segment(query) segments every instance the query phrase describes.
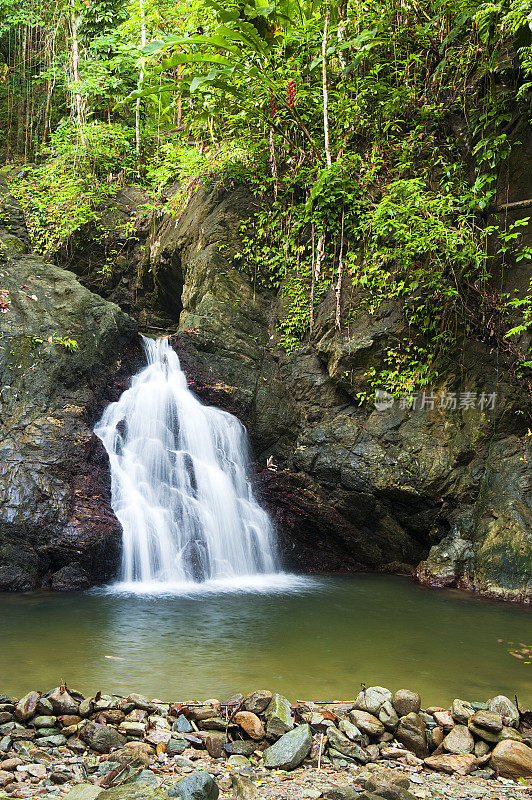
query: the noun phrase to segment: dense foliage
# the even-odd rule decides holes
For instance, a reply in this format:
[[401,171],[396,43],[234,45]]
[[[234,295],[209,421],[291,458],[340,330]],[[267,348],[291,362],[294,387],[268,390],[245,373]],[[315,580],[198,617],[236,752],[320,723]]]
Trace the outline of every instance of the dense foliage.
[[[353,313],[373,313],[383,302],[400,302],[409,333],[387,352],[385,367],[368,375],[368,384],[398,392],[431,382],[447,358],[455,358],[464,336],[474,336],[508,352],[519,376],[526,376],[532,364],[522,346],[532,322],[532,290],[514,296],[501,291],[503,272],[517,260],[529,260],[531,251],[520,242],[525,219],[507,223],[504,213],[493,214],[496,195],[503,196],[511,149],[530,122],[532,91],[532,20],[525,0],[494,3],[471,0],[377,0],[372,4],[349,0],[319,3],[279,0],[278,5],[211,0],[170,3],[165,0],[70,0],[45,5],[41,0],[0,0],[0,106],[4,160],[22,166],[18,192],[26,204],[34,243],[51,255],[79,225],[95,217],[98,202],[120,183],[138,181],[158,198],[167,183],[195,179],[246,182],[259,198],[256,216],[242,224],[241,247],[234,264],[249,273],[258,290],[280,292],[284,310],[279,326],[280,343],[288,352],[298,348],[315,329],[314,309],[327,290],[336,292],[338,336],[347,335]],[[357,306],[343,303],[342,286],[357,288]],[[175,213],[180,203],[163,200],[168,210]]]

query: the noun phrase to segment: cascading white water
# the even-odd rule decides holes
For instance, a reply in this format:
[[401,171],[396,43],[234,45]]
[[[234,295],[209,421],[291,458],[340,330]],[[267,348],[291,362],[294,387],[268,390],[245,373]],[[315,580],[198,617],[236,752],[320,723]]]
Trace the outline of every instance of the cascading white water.
[[217,408],[203,405],[189,389],[177,355],[165,339],[153,340],[142,337],[148,364],[133,378],[131,387],[107,407],[94,432],[103,442],[110,459],[113,509],[123,529],[122,579],[125,583],[149,586],[156,584],[175,585],[273,573],[278,567],[275,538],[269,516],[256,502],[247,475],[247,436],[245,428],[236,417]]

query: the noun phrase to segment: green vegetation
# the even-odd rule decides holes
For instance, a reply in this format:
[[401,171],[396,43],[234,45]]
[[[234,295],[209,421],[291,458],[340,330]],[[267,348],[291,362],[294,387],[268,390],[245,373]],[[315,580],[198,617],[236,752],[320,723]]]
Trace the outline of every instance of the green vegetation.
[[[98,219],[98,204],[121,184],[139,183],[165,211],[178,214],[197,185],[247,184],[256,195],[257,214],[242,224],[240,249],[234,264],[249,275],[256,290],[280,293],[284,311],[279,323],[279,342],[289,353],[314,334],[316,305],[329,290],[336,295],[338,336],[346,334],[353,313],[373,313],[384,303],[400,303],[408,334],[388,350],[383,367],[368,374],[368,385],[398,393],[431,383],[447,359],[455,359],[465,335],[508,351],[521,378],[532,364],[518,343],[532,324],[532,292],[511,296],[501,291],[503,271],[517,261],[530,263],[532,251],[521,243],[528,217],[507,224],[504,214],[493,215],[497,183],[504,188],[511,149],[519,141],[519,128],[530,123],[532,91],[532,25],[525,1],[436,0],[432,2],[378,0],[370,5],[353,0],[250,2],[135,0],[55,1],[47,6],[40,0],[0,0],[0,108],[5,162],[22,166],[17,191],[25,206],[35,247],[51,257],[81,225]],[[343,304],[342,288],[349,287],[357,302]],[[167,200],[164,187],[177,182],[182,187]]]

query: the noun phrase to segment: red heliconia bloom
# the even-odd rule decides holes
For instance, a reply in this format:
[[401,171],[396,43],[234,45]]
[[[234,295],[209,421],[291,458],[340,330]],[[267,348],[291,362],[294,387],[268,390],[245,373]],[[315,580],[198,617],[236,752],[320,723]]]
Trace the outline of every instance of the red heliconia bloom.
[[274,97],[272,93],[270,93],[269,96],[269,115],[272,120],[275,118],[276,114],[275,104]]
[[294,104],[296,95],[296,84],[295,80],[290,80],[287,85],[287,102],[289,107],[292,108]]

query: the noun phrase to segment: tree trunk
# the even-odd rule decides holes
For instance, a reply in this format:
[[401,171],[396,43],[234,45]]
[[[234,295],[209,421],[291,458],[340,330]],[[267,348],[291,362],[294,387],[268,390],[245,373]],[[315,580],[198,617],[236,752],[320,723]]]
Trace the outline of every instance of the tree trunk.
[[[348,0],[340,0],[338,11],[340,19],[337,31],[337,38],[340,45],[345,39],[345,35],[347,24],[347,16]],[[343,50],[339,50],[338,55],[342,70],[347,69],[347,64]]]
[[[140,165],[141,151],[140,120],[140,116],[141,98],[139,97],[136,101],[135,126],[135,136],[136,146],[137,164]],[[139,0],[140,20],[141,44],[142,49],[146,46],[146,28],[145,15],[144,0]],[[138,89],[140,90],[143,83],[145,70],[144,59],[142,59],[140,69],[138,84]]]
[[335,329],[339,331],[341,330],[341,295],[343,275],[343,242],[344,234],[345,212],[345,207],[342,211],[341,229],[340,238],[340,246],[337,283],[335,288],[336,302]]
[[328,167],[331,167],[332,163],[329,139],[328,95],[327,82],[327,48],[328,32],[331,13],[331,0],[326,0],[326,12],[324,24],[322,44],[322,79],[323,101],[323,119],[325,146],[325,154]]
[[[78,83],[80,78],[79,71],[79,42],[77,24],[75,13],[74,0],[72,0],[71,13],[71,17],[72,49],[71,53],[72,63],[72,77],[74,83]],[[73,94],[75,111],[82,144],[85,143],[84,129],[85,119],[85,109],[83,99],[75,88]]]

